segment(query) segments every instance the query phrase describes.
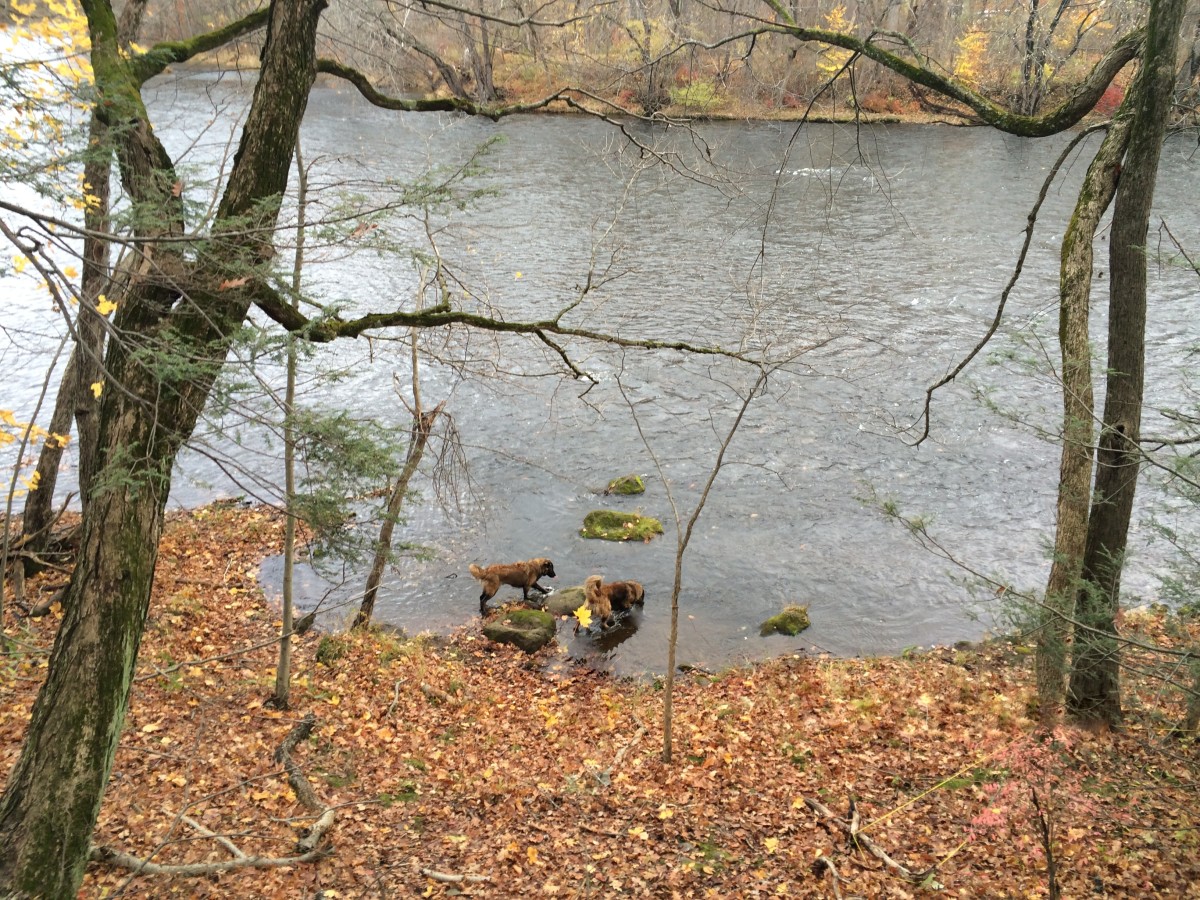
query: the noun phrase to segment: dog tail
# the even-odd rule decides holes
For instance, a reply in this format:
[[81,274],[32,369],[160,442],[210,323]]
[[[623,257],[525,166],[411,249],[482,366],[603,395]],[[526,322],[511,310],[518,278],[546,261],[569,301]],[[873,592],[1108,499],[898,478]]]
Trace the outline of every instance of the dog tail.
[[485,571],[479,566],[475,564],[469,564],[469,570],[470,574],[477,579],[482,579],[485,575]]

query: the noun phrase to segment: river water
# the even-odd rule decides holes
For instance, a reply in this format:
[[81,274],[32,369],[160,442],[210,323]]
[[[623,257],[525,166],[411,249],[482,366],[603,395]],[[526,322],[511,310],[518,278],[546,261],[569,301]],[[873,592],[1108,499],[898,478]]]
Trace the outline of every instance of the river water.
[[[961,377],[935,395],[930,439],[916,447],[912,431],[929,385],[950,370],[984,333],[1016,260],[1029,210],[1065,138],[1025,141],[983,129],[712,123],[695,130],[630,126],[631,144],[609,124],[573,117],[520,117],[499,122],[376,111],[348,91],[320,87],[313,95],[301,135],[317,198],[385,195],[384,179],[413,179],[430,166],[460,166],[482,142],[500,136],[472,185],[495,192],[438,224],[437,248],[472,294],[465,303],[512,320],[548,320],[573,303],[563,322],[600,333],[757,349],[779,364],[732,441],[683,560],[679,661],[712,667],[799,649],[851,656],[977,638],[998,627],[1002,606],[991,589],[973,589],[968,572],[921,546],[879,510],[883,499],[929,521],[930,532],[962,564],[1020,589],[1039,589],[1047,572],[1059,449],[1039,432],[1055,428],[1060,402],[1054,381],[1058,247],[1086,161],[1076,157],[1047,195],[1026,266],[996,339]],[[421,387],[426,406],[445,399],[469,462],[454,503],[423,474],[400,539],[423,549],[388,572],[375,617],[410,631],[450,631],[476,618],[478,589],[466,565],[551,556],[564,587],[595,573],[645,584],[647,606],[608,641],[573,640],[570,649],[622,674],[664,670],[677,534],[668,489],[684,522],[695,507],[754,373],[726,360],[563,339],[557,343],[597,384],[565,377],[557,350],[532,338],[464,331],[426,335]],[[1185,404],[1187,353],[1196,338],[1197,276],[1174,264],[1159,218],[1189,247],[1200,246],[1199,166],[1194,144],[1176,138],[1164,154],[1150,249],[1150,400],[1145,431],[1166,430],[1154,405]],[[204,179],[224,153],[247,94],[243,84],[194,78],[162,83],[150,101],[158,130],[173,151],[190,150],[189,196],[203,203]],[[352,371],[336,383],[323,381],[305,402],[366,416],[406,433],[408,415],[392,386],[412,377],[406,342],[357,340],[323,348],[306,366]],[[270,497],[266,482],[283,480],[271,443],[247,428],[235,446],[213,428],[181,459],[171,503],[190,506],[233,493]],[[404,253],[346,254],[316,247],[307,282],[348,309],[411,306],[418,275]],[[53,330],[36,295],[17,285],[0,355],[9,373],[1,405],[31,411]],[[1153,509],[1187,531],[1195,514],[1161,500],[1147,479],[1125,590],[1153,600],[1168,557],[1144,521]],[[604,507],[635,509],[664,520],[665,536],[637,546],[584,540],[577,533],[586,511]],[[813,628],[796,638],[759,638],[758,625],[788,602],[809,605]],[[609,479],[629,471],[644,475],[647,493],[623,500],[597,494]],[[363,573],[353,572],[324,602],[332,623],[345,618]],[[383,230],[416,241],[425,229],[413,218]],[[306,572],[302,604],[321,598],[327,583]],[[276,585],[279,561],[267,562],[263,579]],[[1092,327],[1101,344],[1106,323],[1098,308]],[[277,384],[278,368],[259,371]]]

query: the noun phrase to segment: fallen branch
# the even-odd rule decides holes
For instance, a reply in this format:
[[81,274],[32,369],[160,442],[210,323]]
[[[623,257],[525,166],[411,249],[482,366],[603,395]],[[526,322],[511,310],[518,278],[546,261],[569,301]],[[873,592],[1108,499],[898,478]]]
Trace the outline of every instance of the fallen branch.
[[833,881],[833,889],[835,900],[841,900],[842,897],[839,885],[841,878],[834,864],[829,858],[824,855],[820,855],[815,860],[812,868],[815,875],[820,876],[823,870],[827,870],[831,874]]
[[291,757],[291,751],[302,741],[309,737],[315,725],[315,717],[310,711],[289,733],[276,751],[275,756],[276,762],[281,763],[287,773],[289,782],[301,804],[307,809],[318,816],[317,820],[296,845],[297,852],[306,853],[314,850],[333,823],[335,817],[333,809],[322,804],[317,798],[307,778]]
[[93,846],[88,853],[91,861],[130,869],[135,875],[206,876],[241,869],[262,869],[292,866],[317,860],[329,854],[329,845],[317,846],[334,821],[333,809],[325,806],[318,801],[307,779],[290,755],[295,746],[310,735],[315,725],[315,718],[310,712],[287,735],[275,753],[275,760],[283,765],[291,785],[301,803],[312,813],[318,814],[318,820],[298,842],[295,856],[281,857],[247,856],[227,835],[216,834],[185,814],[179,819],[203,837],[213,840],[227,850],[234,858],[221,861],[179,864],[161,864],[104,846]]
[[390,717],[398,702],[399,698],[399,686],[407,680],[402,678],[397,680],[394,685],[392,702],[387,709],[384,715],[384,719]]
[[913,883],[922,884],[935,870],[937,866],[922,872],[914,872],[890,857],[871,837],[860,831],[860,822],[856,805],[852,798],[850,802],[851,819],[849,821],[835,814],[820,802],[806,797],[804,803],[820,816],[838,823],[846,830],[853,845],[865,849],[887,867]]
[[439,704],[449,704],[452,700],[450,695],[426,683],[423,682],[419,684],[419,688],[426,697],[432,702]]
[[435,881],[454,884],[465,883],[473,884],[487,882],[491,880],[490,876],[485,875],[441,873],[430,869],[422,868],[420,871],[422,875]]
[[326,848],[315,849],[303,855],[279,858],[242,855],[229,860],[202,863],[180,864],[160,864],[103,846],[94,847],[90,851],[90,861],[126,868],[139,875],[194,876],[206,876],[244,868],[275,868],[291,866],[316,860],[328,854]]
[[619,750],[614,757],[611,769],[615,770],[620,767],[627,752],[643,737],[646,732],[646,728],[642,725],[634,735],[632,739]]

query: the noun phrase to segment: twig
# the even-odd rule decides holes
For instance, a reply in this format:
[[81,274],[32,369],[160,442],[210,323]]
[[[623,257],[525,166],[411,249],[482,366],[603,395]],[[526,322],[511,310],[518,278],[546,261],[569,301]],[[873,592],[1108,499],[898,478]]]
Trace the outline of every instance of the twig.
[[209,837],[224,847],[237,859],[247,859],[246,855],[230,840],[226,836],[217,834],[209,830],[190,817],[185,815],[180,818],[181,820],[205,837]]
[[394,685],[393,692],[393,698],[384,714],[384,718],[390,717],[398,702],[400,685],[407,680],[402,678],[397,680]]
[[1044,180],[1038,196],[1028,215],[1024,239],[1010,278],[1001,293],[992,322],[974,348],[946,375],[927,389],[923,409],[917,420],[910,428],[922,423],[922,432],[912,445],[919,447],[930,435],[932,397],[937,390],[953,381],[975,358],[988,344],[1001,323],[1007,302],[1022,273],[1025,261],[1032,242],[1034,230],[1040,210],[1055,179],[1070,155],[1081,142],[1095,132],[1108,126],[1104,124],[1090,127],[1077,134],[1061,152]]
[[438,882],[458,884],[461,883],[482,883],[490,881],[491,877],[486,875],[441,873],[430,869],[422,868],[420,871],[423,876]]

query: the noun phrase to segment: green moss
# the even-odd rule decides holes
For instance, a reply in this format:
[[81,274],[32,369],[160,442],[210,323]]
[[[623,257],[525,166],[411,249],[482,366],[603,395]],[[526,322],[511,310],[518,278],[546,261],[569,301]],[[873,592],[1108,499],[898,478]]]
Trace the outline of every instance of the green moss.
[[345,642],[337,636],[325,635],[321,639],[316,652],[316,661],[328,665],[344,656],[347,650]]
[[605,492],[609,494],[628,495],[641,494],[645,492],[645,485],[640,475],[634,474],[628,474],[614,479],[609,482]]
[[638,514],[607,510],[595,510],[587,514],[580,533],[582,537],[615,541],[627,541],[632,540],[649,541],[655,535],[664,533],[663,527],[660,521],[654,518]]
[[782,612],[762,623],[760,630],[760,635],[765,636],[776,633],[792,636],[796,635],[808,628],[811,624],[806,607],[795,605],[787,605]]
[[542,610],[528,609],[514,609],[508,611],[500,618],[483,625],[483,633],[491,640],[501,643],[510,643],[529,653],[533,653],[554,639],[556,631],[556,620],[554,616]]

